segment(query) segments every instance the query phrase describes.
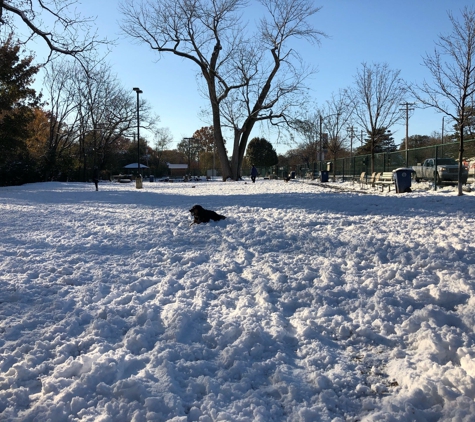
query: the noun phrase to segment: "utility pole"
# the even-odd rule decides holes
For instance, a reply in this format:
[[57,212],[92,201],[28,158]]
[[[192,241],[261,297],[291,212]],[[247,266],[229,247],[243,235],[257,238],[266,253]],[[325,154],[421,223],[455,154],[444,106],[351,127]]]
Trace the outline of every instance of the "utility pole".
[[408,166],[408,137],[409,117],[409,111],[413,111],[415,109],[413,108],[409,108],[415,104],[406,102],[399,105],[406,107],[404,109],[400,109],[401,111],[405,111],[406,117],[406,130],[405,143],[406,157],[405,162],[407,168]]
[[348,131],[350,135],[350,158],[352,158],[353,154],[353,140],[355,136],[354,127],[352,126],[348,128]]
[[353,138],[355,138],[355,133],[353,125],[347,129],[350,135],[350,166],[353,170],[353,178],[354,176],[355,170],[354,166],[353,153]]

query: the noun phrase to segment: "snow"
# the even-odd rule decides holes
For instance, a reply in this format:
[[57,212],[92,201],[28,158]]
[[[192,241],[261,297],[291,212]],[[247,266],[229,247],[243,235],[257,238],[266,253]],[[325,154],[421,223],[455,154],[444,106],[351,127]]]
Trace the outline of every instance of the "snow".
[[[140,191],[133,184],[101,183],[97,193],[92,183],[41,183],[0,189],[0,420],[5,421],[365,421],[475,421],[475,278],[475,192],[458,197],[453,186],[432,191],[421,183],[410,193],[381,192],[348,183],[261,180],[240,182],[152,183],[145,181]],[[224,221],[192,226],[189,210],[195,203],[228,216]]]

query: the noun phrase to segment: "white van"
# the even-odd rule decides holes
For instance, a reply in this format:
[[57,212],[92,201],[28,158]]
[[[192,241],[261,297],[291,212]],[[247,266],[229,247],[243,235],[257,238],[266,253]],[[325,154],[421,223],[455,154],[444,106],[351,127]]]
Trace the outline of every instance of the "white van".
[[474,157],[464,160],[464,165],[467,167],[468,171],[468,179],[472,181],[474,181],[475,177],[475,157]]

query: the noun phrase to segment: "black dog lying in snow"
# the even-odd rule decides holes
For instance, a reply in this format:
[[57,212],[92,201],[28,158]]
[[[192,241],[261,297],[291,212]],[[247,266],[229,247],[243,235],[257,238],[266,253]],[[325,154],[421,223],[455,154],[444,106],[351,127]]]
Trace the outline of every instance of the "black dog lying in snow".
[[199,205],[194,205],[189,211],[194,217],[194,221],[189,225],[195,224],[206,223],[210,221],[210,220],[217,221],[225,219],[226,217],[217,213],[214,211],[205,209]]

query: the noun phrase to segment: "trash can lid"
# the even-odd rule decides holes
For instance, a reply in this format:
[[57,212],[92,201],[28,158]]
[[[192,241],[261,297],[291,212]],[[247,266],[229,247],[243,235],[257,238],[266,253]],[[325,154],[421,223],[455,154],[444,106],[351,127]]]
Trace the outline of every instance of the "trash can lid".
[[395,172],[404,171],[408,171],[413,172],[414,170],[413,168],[405,167],[401,168],[398,168],[392,171]]

